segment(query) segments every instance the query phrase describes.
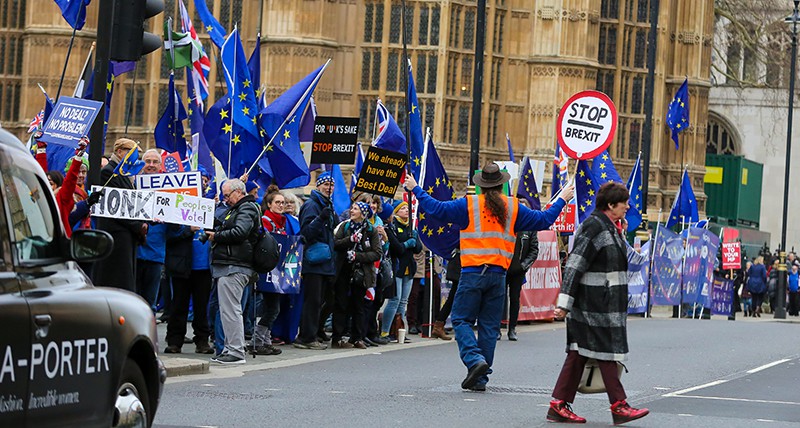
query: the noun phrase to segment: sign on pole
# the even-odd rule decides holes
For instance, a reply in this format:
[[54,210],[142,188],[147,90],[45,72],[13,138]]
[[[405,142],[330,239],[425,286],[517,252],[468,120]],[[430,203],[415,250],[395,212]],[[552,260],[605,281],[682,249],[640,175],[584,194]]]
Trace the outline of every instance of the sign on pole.
[[59,99],[52,113],[43,127],[43,135],[42,140],[50,143],[68,146],[72,148],[76,147],[79,140],[84,136],[88,136],[91,126],[102,107],[104,103],[96,101],[62,96]]
[[556,233],[552,231],[538,231],[539,255],[536,261],[526,273],[526,281],[523,285],[520,295],[520,307],[519,320],[552,320],[554,315],[556,301],[560,290],[561,280],[561,267]]
[[729,242],[721,244],[722,248],[722,270],[737,269],[742,269],[741,256],[741,244],[738,242]]
[[195,196],[201,196],[202,179],[200,171],[192,171],[188,172],[167,173],[159,174],[140,174],[136,176],[136,187],[140,190],[156,190],[164,192],[177,193]]
[[393,198],[397,189],[407,161],[407,157],[405,154],[370,146],[366,154],[364,163],[355,187],[355,191],[359,191],[371,194]]
[[[556,220],[550,228],[550,229],[559,233],[575,233],[576,217],[576,204],[570,204],[568,203],[560,213]],[[551,204],[546,204],[545,210],[550,208]]]
[[315,123],[312,149],[310,162],[317,164],[354,164],[356,152],[358,132],[359,118],[337,117],[330,117],[316,116]]
[[564,152],[572,158],[583,160],[594,158],[609,147],[614,137],[616,130],[618,118],[616,107],[611,99],[605,93],[591,90],[581,92],[574,95],[565,103],[560,112],[557,121],[557,132],[559,145]]

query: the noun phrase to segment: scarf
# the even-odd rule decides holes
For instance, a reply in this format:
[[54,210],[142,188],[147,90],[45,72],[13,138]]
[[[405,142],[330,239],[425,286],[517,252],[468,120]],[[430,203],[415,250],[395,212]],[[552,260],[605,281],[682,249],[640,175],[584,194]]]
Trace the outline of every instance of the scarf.
[[285,227],[286,223],[286,217],[282,214],[278,214],[268,210],[264,212],[262,218],[262,222],[264,226],[268,231],[285,235],[286,233]]

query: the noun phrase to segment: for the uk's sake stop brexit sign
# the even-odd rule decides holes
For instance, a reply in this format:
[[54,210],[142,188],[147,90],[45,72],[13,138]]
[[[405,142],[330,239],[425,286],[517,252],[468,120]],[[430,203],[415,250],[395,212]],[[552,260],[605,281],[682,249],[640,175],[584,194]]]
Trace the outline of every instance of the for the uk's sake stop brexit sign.
[[103,106],[103,102],[61,96],[44,126],[42,139],[48,143],[52,143],[75,147],[77,143],[83,136],[87,136],[94,120]]
[[594,158],[609,147],[614,137],[616,130],[618,117],[615,105],[607,95],[601,92],[591,90],[581,92],[574,95],[567,101],[560,111],[557,122],[558,141],[561,148],[571,158],[584,160]]

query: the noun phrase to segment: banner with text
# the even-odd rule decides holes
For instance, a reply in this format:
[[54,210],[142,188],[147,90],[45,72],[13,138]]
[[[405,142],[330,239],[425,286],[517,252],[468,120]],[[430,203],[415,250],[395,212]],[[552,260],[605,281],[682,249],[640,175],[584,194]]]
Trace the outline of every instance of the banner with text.
[[194,196],[201,196],[202,179],[200,171],[192,171],[188,172],[183,172],[156,174],[140,174],[136,176],[136,187],[140,190],[156,190],[164,192],[179,193]]
[[58,101],[43,128],[43,135],[42,140],[50,143],[68,146],[75,149],[79,140],[84,136],[88,136],[92,124],[103,105],[102,102],[69,97],[65,96],[61,96]]
[[659,226],[654,237],[655,248],[651,253],[653,258],[652,277],[652,288],[651,305],[656,306],[672,306],[680,304],[681,292],[681,271],[683,252],[683,246],[682,241],[678,235],[666,228]]
[[279,261],[277,266],[269,273],[260,275],[257,284],[257,290],[261,292],[265,292],[281,294],[300,294],[300,288],[303,247],[300,236],[290,235],[281,235],[272,233],[272,236],[277,240],[279,251]]
[[[550,229],[560,233],[575,233],[576,217],[576,204],[567,204],[562,210]],[[550,208],[551,204],[547,204],[544,210]]]
[[394,198],[397,189],[407,161],[407,157],[405,154],[391,151],[372,146],[367,151],[362,169],[360,173],[354,190],[376,195]]
[[718,236],[703,228],[690,227],[688,231],[687,246],[684,265],[682,272],[683,288],[682,303],[692,304],[697,303],[704,307],[709,307],[711,303],[710,298],[711,285],[713,281],[713,274],[719,242]]
[[741,243],[737,242],[725,242],[721,244],[722,248],[722,269],[726,270],[733,269],[742,269],[741,254]]
[[520,311],[518,319],[522,321],[529,320],[552,320],[554,316],[555,305],[561,286],[561,266],[559,258],[559,252],[556,234],[554,231],[538,231],[539,249],[538,258],[526,274],[526,281],[522,286],[520,297]]
[[[213,227],[214,200],[187,195],[149,190],[123,189],[106,187],[103,194],[97,204],[93,205],[91,210],[92,216],[131,220],[154,221],[200,227],[209,229]],[[101,190],[101,186],[93,186],[93,191]]]
[[712,315],[721,315],[730,316],[732,313],[733,303],[734,283],[732,280],[718,277],[715,277],[712,285],[711,296],[711,309]]
[[355,161],[359,124],[360,118],[316,116],[315,121],[311,158],[310,162],[314,164],[346,164],[353,165]]
[[640,256],[633,248],[628,247],[628,313],[630,314],[646,312],[648,303],[649,269],[649,257]]

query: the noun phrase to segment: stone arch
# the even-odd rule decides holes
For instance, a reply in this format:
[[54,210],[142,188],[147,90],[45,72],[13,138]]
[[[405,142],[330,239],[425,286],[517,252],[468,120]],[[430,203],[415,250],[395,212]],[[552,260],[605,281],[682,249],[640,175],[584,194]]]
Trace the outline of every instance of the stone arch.
[[741,137],[735,125],[729,120],[722,115],[713,111],[709,110],[706,140],[706,154],[716,154],[737,155],[741,154]]

